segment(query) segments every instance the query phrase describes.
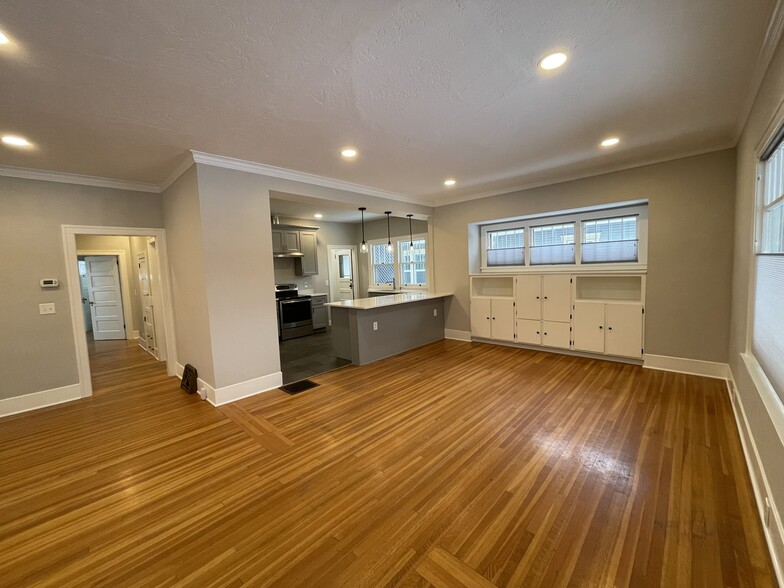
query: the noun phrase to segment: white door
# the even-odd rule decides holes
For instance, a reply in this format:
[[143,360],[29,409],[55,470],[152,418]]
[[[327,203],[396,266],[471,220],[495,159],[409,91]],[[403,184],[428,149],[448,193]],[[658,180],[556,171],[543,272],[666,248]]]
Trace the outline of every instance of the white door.
[[515,320],[514,313],[514,299],[497,299],[491,300],[492,320],[491,328],[492,330],[492,338],[497,340],[514,341]]
[[86,273],[86,261],[79,259],[78,263],[80,282],[80,286],[82,303],[85,332],[92,330],[92,321],[90,301],[89,296],[88,279]]
[[549,347],[568,349],[570,348],[570,324],[566,322],[542,321],[541,330],[542,328],[542,344]]
[[[148,271],[150,298],[150,309],[149,318],[154,340],[154,355],[158,360],[163,361],[167,360],[166,340],[163,327],[164,326],[162,309],[161,282],[160,277],[161,267],[157,242],[155,238],[147,238],[147,251]],[[156,321],[156,317],[162,319]]]
[[541,320],[541,276],[537,275],[522,275],[516,277],[516,315],[518,319]]
[[335,286],[333,289],[334,294],[333,298],[337,300],[351,300],[355,298],[354,267],[354,255],[352,249],[335,249],[331,251],[331,257],[330,262],[332,279]]
[[605,352],[612,355],[637,358],[642,358],[642,304],[606,303],[606,315]]
[[150,282],[150,275],[148,261],[146,253],[139,253],[137,257],[138,274],[142,307],[143,323],[143,338],[146,349],[157,357],[156,339],[155,334],[153,306]]
[[577,301],[574,306],[573,337],[574,345],[574,349],[598,353],[604,353],[604,318],[605,304],[601,302],[591,302]]
[[126,335],[120,286],[118,261],[116,256],[89,256],[85,257],[89,299],[91,308],[93,335],[95,340],[104,340],[125,339]]
[[541,321],[537,320],[532,320],[524,319],[522,320],[517,320],[516,325],[517,326],[516,339],[518,343],[532,344],[539,345],[542,343],[541,330]]
[[471,331],[472,336],[491,339],[492,333],[491,324],[492,320],[491,311],[491,299],[472,298],[470,302],[470,309]]
[[542,319],[548,321],[570,322],[571,310],[571,277],[567,275],[544,275],[542,281]]

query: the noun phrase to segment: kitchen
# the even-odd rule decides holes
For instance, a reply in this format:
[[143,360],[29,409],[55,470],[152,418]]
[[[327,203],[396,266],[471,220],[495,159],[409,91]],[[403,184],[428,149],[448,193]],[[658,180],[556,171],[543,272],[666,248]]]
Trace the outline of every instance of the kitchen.
[[[386,216],[385,211],[364,211],[346,204],[275,192],[271,196],[271,218],[280,357],[284,385],[352,363],[347,359],[339,357],[333,341],[328,302],[394,294],[403,291],[427,291],[427,264],[428,222],[395,212]],[[369,251],[363,252],[363,239]]]

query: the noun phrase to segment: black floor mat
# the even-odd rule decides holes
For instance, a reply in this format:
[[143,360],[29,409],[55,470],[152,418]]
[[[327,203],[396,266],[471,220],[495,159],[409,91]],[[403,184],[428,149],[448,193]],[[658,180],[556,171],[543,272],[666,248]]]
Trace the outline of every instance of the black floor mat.
[[317,387],[319,384],[313,381],[308,379],[304,379],[280,387],[280,389],[289,394],[292,395]]

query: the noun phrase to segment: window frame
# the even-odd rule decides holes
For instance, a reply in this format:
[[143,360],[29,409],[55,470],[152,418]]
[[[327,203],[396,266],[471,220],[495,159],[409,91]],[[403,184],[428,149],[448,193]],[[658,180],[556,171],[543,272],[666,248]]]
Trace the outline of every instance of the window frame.
[[[428,236],[426,233],[413,234],[413,241],[420,240],[424,241],[425,247],[425,283],[416,285],[403,285],[403,279],[402,264],[400,260],[399,251],[400,243],[408,244],[412,240],[410,235],[391,237],[393,248],[393,270],[395,281],[395,289],[420,290],[427,290],[431,274],[429,267],[430,250]],[[393,290],[392,284],[375,284],[374,279],[375,275],[372,254],[372,245],[382,245],[386,246],[389,240],[381,238],[367,241],[369,247],[367,255],[369,275],[368,284],[368,288],[375,290]]]
[[[634,204],[597,206],[585,211],[563,213],[557,212],[527,216],[512,220],[482,223],[480,227],[480,245],[481,250],[480,273],[534,273],[561,272],[568,268],[570,272],[623,271],[647,271],[648,227],[648,204],[639,202]],[[616,262],[582,263],[583,221],[600,220],[625,216],[637,216],[638,262]],[[571,223],[575,224],[575,263],[531,265],[530,257],[533,227]],[[487,266],[487,231],[524,228],[524,265],[506,266]]]

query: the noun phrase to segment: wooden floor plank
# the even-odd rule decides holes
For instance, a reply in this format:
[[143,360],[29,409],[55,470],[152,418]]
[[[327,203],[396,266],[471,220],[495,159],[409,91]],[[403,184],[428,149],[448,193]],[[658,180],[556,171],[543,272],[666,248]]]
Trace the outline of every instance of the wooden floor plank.
[[136,344],[122,342],[90,342],[94,397],[0,420],[0,577],[3,585],[222,586],[258,585],[307,586],[719,586],[774,586],[774,579],[724,381],[649,370],[630,365],[480,344],[444,340],[367,366],[349,366],[314,378],[320,386],[295,396],[274,390],[218,409],[179,389],[179,382]]

